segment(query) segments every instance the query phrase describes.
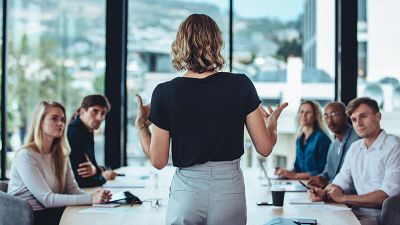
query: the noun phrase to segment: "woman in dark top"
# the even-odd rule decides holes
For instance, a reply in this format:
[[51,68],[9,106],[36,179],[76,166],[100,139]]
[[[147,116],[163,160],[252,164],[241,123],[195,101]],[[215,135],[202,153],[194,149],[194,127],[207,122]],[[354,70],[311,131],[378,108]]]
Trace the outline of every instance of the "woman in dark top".
[[278,167],[275,172],[276,174],[289,179],[307,179],[320,173],[322,173],[325,167],[327,155],[331,141],[328,135],[328,132],[322,120],[322,115],[319,104],[314,101],[305,101],[300,105],[297,117],[299,125],[299,135],[296,141],[296,159],[294,165],[294,169],[290,171]]
[[[243,142],[244,124],[248,131],[258,152],[264,156],[269,156],[277,140],[277,121],[282,110],[286,107],[287,103],[278,106],[274,111],[269,107],[267,112],[260,105],[260,101],[254,86],[246,75],[219,72],[223,67],[225,62],[220,52],[223,45],[221,33],[215,21],[206,15],[198,14],[192,14],[180,26],[175,40],[172,45],[173,66],[177,70],[186,70],[185,75],[158,85],[155,89],[152,96],[151,105],[143,106],[142,99],[138,95],[138,114],[135,123],[144,153],[148,156],[153,166],[160,169],[166,166],[169,156],[170,139],[171,140],[173,165],[177,167],[171,186],[167,214],[167,224],[246,224],[246,206],[243,177],[239,164],[240,157],[244,152]],[[148,128],[152,124],[151,134]]]

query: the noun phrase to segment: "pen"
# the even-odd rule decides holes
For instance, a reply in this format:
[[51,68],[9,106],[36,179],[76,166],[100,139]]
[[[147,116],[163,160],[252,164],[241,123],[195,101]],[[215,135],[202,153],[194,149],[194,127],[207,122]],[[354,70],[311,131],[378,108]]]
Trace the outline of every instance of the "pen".
[[312,193],[314,193],[314,190],[300,180],[298,180],[301,185],[302,185]]
[[[109,166],[105,166],[105,170],[106,170],[109,171],[107,170],[113,171],[111,167]],[[116,176],[125,176],[125,174],[121,173],[116,173]]]
[[274,203],[266,202],[257,202],[257,205],[260,206],[272,206],[273,204]]
[[309,190],[311,190],[311,188],[300,180],[298,180],[301,185],[302,185]]

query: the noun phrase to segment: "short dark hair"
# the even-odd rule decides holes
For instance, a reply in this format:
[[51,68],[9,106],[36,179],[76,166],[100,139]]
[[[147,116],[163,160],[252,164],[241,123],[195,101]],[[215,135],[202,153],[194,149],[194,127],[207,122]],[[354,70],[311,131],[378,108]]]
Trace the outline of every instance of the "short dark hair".
[[380,111],[377,101],[374,100],[374,99],[367,97],[359,97],[361,98],[356,98],[350,101],[347,107],[347,115],[350,117],[355,110],[362,104],[364,104],[368,106],[370,108],[376,113],[379,113]]
[[111,105],[108,100],[106,96],[97,94],[93,95],[89,95],[85,97],[84,98],[82,102],[80,107],[76,110],[73,116],[73,118],[74,118],[79,115],[79,111],[82,109],[88,110],[87,109],[90,107],[97,106],[106,107],[107,109],[107,114],[111,109]]
[[324,108],[326,109],[329,106],[333,105],[337,105],[340,111],[340,113],[346,114],[347,116],[346,111],[346,105],[343,103],[339,101],[336,101],[332,102],[328,102],[325,106]]

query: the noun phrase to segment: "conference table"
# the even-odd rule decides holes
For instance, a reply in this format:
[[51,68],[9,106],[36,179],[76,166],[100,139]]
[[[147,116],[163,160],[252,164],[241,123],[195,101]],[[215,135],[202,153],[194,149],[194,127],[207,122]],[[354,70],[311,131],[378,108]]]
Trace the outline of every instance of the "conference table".
[[[102,225],[149,224],[160,225],[165,224],[166,211],[168,202],[169,188],[175,168],[171,166],[169,166],[159,171],[148,166],[131,166],[118,169],[117,172],[126,175],[117,177],[115,181],[108,181],[103,188],[107,189],[114,193],[129,191],[144,201],[142,205],[124,205],[114,208],[107,208],[87,206],[70,206],[66,208],[61,219],[60,225]],[[247,224],[252,225],[262,225],[274,218],[280,217],[289,218],[299,218],[316,219],[319,225],[359,225],[360,223],[352,212],[344,204],[292,204],[293,201],[308,200],[308,193],[304,192],[285,192],[284,207],[266,206],[259,206],[255,203],[265,201],[271,201],[271,197],[270,186],[263,186],[259,177],[260,173],[258,168],[243,169],[246,189],[247,219]],[[89,188],[84,191],[92,192],[98,188]]]

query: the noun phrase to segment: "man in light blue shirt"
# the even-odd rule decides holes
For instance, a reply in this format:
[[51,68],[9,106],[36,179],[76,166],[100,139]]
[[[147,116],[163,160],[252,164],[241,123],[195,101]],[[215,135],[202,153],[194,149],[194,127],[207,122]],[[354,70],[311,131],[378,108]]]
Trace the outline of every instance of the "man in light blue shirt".
[[330,183],[339,171],[342,166],[345,157],[348,150],[352,143],[359,139],[359,137],[351,126],[347,123],[348,119],[346,112],[346,107],[343,103],[339,102],[333,102],[326,105],[325,108],[323,117],[326,124],[330,130],[330,131],[334,133],[335,137],[334,141],[330,145],[327,157],[327,162],[325,166],[324,171],[320,174],[316,176],[311,177],[308,182],[309,185],[324,188]]

